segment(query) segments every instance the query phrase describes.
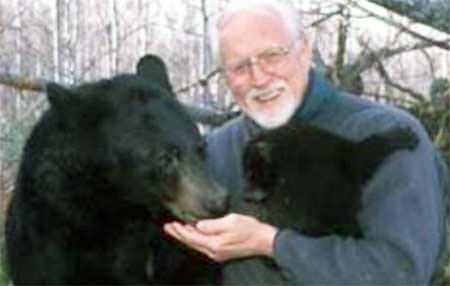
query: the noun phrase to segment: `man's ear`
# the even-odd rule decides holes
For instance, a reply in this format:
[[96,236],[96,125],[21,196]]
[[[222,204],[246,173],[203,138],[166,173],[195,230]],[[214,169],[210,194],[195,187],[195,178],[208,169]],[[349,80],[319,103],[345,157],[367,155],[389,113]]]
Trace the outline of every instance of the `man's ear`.
[[172,86],[171,86],[166,66],[163,60],[159,56],[152,54],[148,54],[140,58],[136,67],[136,73],[147,80],[158,83],[162,87],[168,90],[173,94]]

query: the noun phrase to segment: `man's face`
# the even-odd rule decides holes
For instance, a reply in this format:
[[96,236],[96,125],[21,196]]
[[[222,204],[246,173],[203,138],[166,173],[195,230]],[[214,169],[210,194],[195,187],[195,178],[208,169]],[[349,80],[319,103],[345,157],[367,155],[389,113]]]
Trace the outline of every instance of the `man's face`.
[[229,86],[237,102],[246,114],[264,128],[275,128],[281,126],[289,120],[301,102],[307,85],[307,77],[310,65],[310,50],[305,41],[294,39],[288,31],[281,20],[275,15],[265,12],[266,13],[250,14],[250,13],[235,15],[226,23],[220,34],[221,56]]

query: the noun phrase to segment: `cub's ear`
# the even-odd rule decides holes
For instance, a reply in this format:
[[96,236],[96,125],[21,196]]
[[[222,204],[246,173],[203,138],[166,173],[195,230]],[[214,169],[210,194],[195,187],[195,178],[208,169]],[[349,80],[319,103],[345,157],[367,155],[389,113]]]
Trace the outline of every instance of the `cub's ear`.
[[51,106],[57,110],[63,110],[71,106],[71,105],[75,99],[75,94],[69,89],[58,84],[53,82],[50,82],[46,84],[46,91],[48,100]]
[[162,87],[167,90],[172,94],[174,94],[172,88],[167,71],[167,68],[164,62],[159,56],[152,54],[148,54],[140,58],[136,67],[136,73],[147,80],[152,82],[157,83]]

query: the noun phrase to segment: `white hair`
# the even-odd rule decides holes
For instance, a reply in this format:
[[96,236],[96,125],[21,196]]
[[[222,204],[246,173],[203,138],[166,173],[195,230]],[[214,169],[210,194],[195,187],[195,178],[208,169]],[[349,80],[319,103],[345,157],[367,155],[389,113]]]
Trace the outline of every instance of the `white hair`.
[[220,33],[224,28],[233,16],[245,13],[269,13],[277,15],[281,20],[290,34],[293,40],[298,39],[303,36],[304,32],[300,13],[292,4],[285,1],[282,2],[278,0],[231,0],[229,3],[217,18],[212,22],[212,26],[210,30],[210,35],[211,45],[214,56],[218,59],[220,58]]

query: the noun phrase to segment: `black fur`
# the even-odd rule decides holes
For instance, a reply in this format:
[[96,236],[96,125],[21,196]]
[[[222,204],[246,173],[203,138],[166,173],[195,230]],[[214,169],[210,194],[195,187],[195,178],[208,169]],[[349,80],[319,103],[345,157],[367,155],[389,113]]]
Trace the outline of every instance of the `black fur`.
[[248,186],[244,209],[266,221],[282,228],[292,228],[306,235],[314,237],[335,234],[346,236],[361,237],[363,233],[356,217],[361,207],[361,190],[384,160],[393,153],[402,149],[414,149],[418,143],[418,139],[408,127],[393,128],[385,132],[373,135],[359,142],[353,142],[314,126],[300,124],[292,120],[288,125],[268,132],[251,141],[244,152],[244,168]]
[[188,220],[194,218],[211,217],[224,213],[226,206],[226,193],[206,175],[203,158],[203,141],[194,123],[176,99],[167,80],[161,81],[161,74],[168,80],[163,63],[159,60],[142,63],[144,71],[155,69],[154,73],[122,75],[68,89],[54,83],[48,84],[47,93],[51,108],[44,113],[27,140],[6,224],[7,260],[13,284],[54,285],[73,284],[187,284],[204,283],[216,278],[216,266],[201,256],[185,249],[164,235],[161,225],[166,221],[176,219]]

